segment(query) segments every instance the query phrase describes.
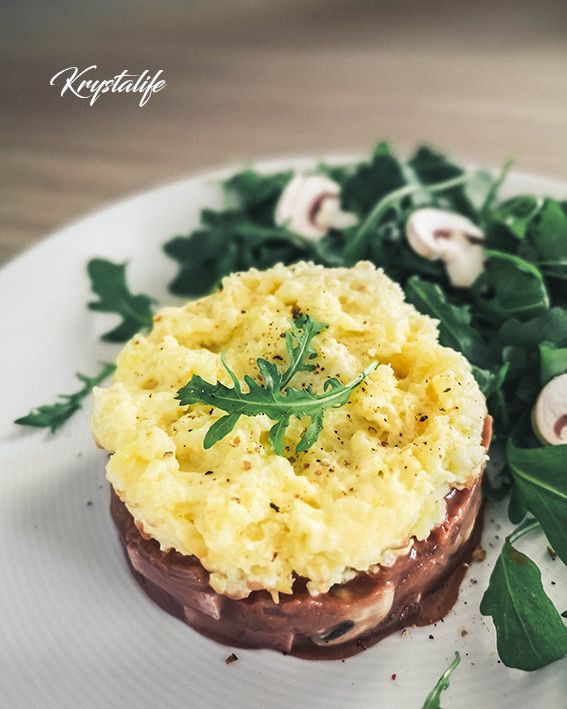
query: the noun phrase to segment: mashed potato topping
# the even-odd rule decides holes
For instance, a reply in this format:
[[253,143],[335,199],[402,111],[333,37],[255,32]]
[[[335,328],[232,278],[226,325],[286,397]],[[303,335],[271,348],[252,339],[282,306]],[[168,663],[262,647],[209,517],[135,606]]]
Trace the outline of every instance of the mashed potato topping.
[[[444,497],[452,487],[469,486],[479,473],[486,456],[480,440],[487,407],[467,362],[461,355],[438,344],[437,323],[405,302],[401,288],[368,262],[350,268],[328,269],[308,263],[235,274],[225,278],[220,291],[182,307],[166,307],[155,316],[153,329],[147,336],[137,335],[122,349],[112,387],[95,390],[93,428],[97,442],[113,453],[108,464],[107,477],[144,532],[157,540],[162,548],[196,556],[210,573],[210,584],[218,592],[240,599],[257,589],[267,589],[276,600],[278,593],[291,593],[295,575],[307,578],[311,594],[323,592],[378,564],[390,564],[416,540],[424,539],[445,517]],[[181,406],[174,396],[193,374],[232,385],[220,359],[221,353],[241,381],[245,374],[257,376],[256,357],[277,361],[283,369],[288,362],[283,334],[298,309],[329,325],[313,340],[318,370],[295,375],[292,386],[310,382],[319,393],[326,378],[336,376],[345,384],[376,359],[379,367],[354,391],[348,404],[325,412],[324,427],[315,445],[305,453],[294,452],[305,422],[293,418],[286,435],[286,456],[276,456],[268,441],[269,417],[241,417],[232,433],[207,450],[203,448],[204,433],[224,412],[199,404]]]

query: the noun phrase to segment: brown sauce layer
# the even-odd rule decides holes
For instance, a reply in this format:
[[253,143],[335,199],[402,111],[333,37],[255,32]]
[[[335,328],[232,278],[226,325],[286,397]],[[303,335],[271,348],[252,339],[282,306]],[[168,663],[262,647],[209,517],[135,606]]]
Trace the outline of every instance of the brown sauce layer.
[[[157,541],[143,537],[129,511],[111,488],[111,513],[119,533],[131,571],[147,595],[166,611],[182,620],[199,632],[226,645],[249,648],[269,648],[308,659],[340,659],[356,654],[388,635],[410,625],[427,625],[441,620],[454,605],[473,551],[480,541],[482,522],[481,476],[477,476],[472,487],[450,491],[446,497],[446,518],[424,541],[415,541],[408,553],[399,557],[391,567],[378,566],[373,572],[361,573],[345,584],[333,586],[328,593],[312,596],[307,592],[305,579],[297,578],[291,595],[281,595],[277,605],[266,591],[254,591],[245,599],[235,600],[217,593],[209,586],[209,575],[196,557],[183,555],[173,550],[166,552],[161,550]],[[491,418],[486,418],[482,443],[488,448],[491,432]]]
[[155,540],[143,538],[126,507],[112,489],[111,510],[132,572],[146,593],[165,610],[183,620],[198,631],[224,644],[242,647],[267,647],[310,659],[343,658],[357,653],[389,634],[409,625],[426,625],[440,620],[454,604],[473,549],[478,544],[481,528],[481,493],[479,480],[470,488],[451,491],[447,497],[447,516],[445,522],[433,530],[426,540],[414,543],[409,553],[397,559],[391,567],[380,567],[373,573],[360,574],[348,583],[332,587],[328,593],[313,597],[307,592],[304,579],[296,579],[293,595],[281,595],[277,605],[266,591],[255,591],[246,599],[234,600],[216,593],[208,584],[209,574],[195,557],[187,557],[175,551],[163,552]]

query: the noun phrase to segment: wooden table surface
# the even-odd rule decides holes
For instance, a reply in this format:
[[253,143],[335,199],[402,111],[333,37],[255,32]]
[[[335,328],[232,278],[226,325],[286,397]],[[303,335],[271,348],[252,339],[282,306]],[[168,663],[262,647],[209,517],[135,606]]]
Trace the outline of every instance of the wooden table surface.
[[[378,138],[387,138],[403,152],[424,140],[478,164],[498,165],[506,155],[517,157],[516,168],[567,179],[567,3],[563,0],[511,0],[466,2],[455,0],[343,0],[251,0],[172,2],[43,3],[23,0],[7,8],[1,29],[2,83],[0,155],[3,175],[0,190],[0,262],[6,260],[63,224],[100,205],[164,181],[228,161],[289,154],[368,151]],[[133,72],[162,69],[168,86],[140,109],[134,94],[105,94],[92,106],[49,85],[49,79],[67,66],[85,67],[97,63],[99,77],[110,77],[126,68]]]

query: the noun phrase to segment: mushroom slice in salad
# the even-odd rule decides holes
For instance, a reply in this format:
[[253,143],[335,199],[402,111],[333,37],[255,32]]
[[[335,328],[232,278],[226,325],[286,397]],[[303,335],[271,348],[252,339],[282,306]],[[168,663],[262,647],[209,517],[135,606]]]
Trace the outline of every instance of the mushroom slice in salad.
[[419,255],[429,260],[443,260],[450,283],[457,288],[466,288],[472,285],[484,269],[484,251],[482,245],[485,235],[471,220],[457,213],[430,207],[415,210],[408,219],[406,226],[406,236],[411,248]]
[[534,432],[543,444],[558,445],[567,444],[567,372],[550,380],[541,391],[532,410],[532,425]]
[[340,202],[340,186],[328,177],[321,175],[295,175],[286,185],[277,204],[275,214],[275,221],[277,225],[287,227],[292,231],[309,239],[316,240],[327,234],[330,229],[344,229],[355,225],[358,221],[356,215],[342,210]]

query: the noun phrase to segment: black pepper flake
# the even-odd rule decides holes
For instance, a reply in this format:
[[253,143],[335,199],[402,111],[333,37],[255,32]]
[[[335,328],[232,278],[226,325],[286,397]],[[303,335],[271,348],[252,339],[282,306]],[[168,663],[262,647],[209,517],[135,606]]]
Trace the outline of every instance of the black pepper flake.
[[391,678],[392,681],[395,681],[397,677],[397,674],[396,673],[392,673]]
[[279,506],[272,502],[270,502],[270,507],[276,512],[280,512],[280,510]]
[[434,639],[434,635],[431,634],[428,636],[430,640],[433,640]]
[[419,421],[422,422],[426,422],[424,421],[428,420],[428,416],[424,414],[419,417]]
[[86,502],[86,506],[92,506],[93,504],[94,503],[90,500]]
[[447,392],[451,391],[451,387],[449,387],[445,389],[444,392],[445,393],[449,393]]
[[226,658],[225,659],[225,664],[229,665],[237,661],[238,660],[238,656],[233,652]]
[[209,475],[214,474],[214,471],[210,470],[209,470],[205,472],[205,475]]

